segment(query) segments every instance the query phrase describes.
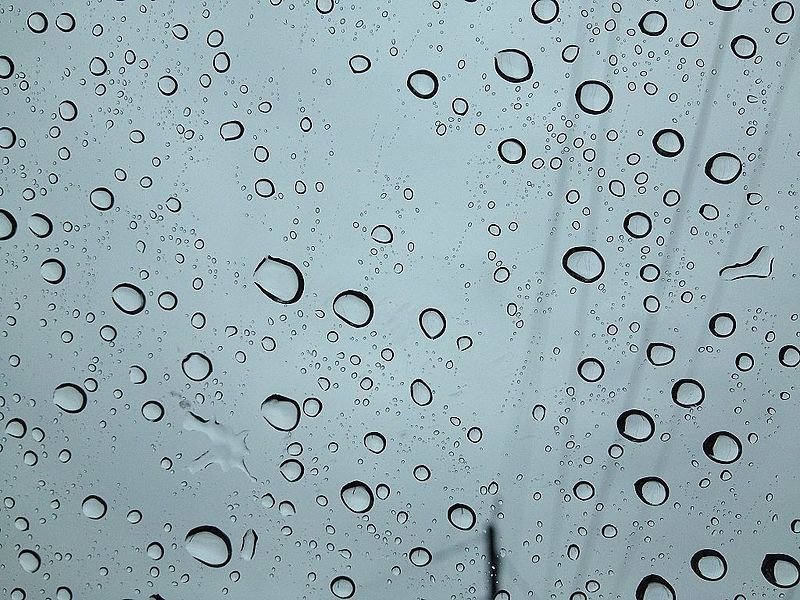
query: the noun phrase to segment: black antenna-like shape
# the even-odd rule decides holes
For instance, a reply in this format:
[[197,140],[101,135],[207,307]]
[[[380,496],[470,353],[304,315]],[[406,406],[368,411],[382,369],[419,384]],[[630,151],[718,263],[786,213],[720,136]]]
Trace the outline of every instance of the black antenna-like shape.
[[489,563],[488,575],[489,581],[489,589],[490,591],[489,600],[493,600],[497,594],[498,590],[498,585],[501,568],[501,557],[497,551],[496,542],[496,528],[491,522],[486,529],[487,547],[487,559]]

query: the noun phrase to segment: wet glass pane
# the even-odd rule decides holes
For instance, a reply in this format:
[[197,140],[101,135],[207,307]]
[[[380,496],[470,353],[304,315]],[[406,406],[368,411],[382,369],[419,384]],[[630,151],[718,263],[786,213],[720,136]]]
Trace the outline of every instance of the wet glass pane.
[[14,600],[234,598],[496,600],[656,600],[793,598],[800,580],[800,485],[797,480],[800,342],[798,262],[798,18],[790,0],[589,1],[424,0],[419,2],[308,0],[223,3],[44,0],[0,5],[0,596]]

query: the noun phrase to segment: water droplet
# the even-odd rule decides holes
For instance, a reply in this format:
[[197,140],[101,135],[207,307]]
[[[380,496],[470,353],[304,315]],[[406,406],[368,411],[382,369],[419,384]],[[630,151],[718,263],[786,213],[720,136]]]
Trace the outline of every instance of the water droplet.
[[692,569],[696,575],[702,579],[709,581],[717,581],[723,578],[727,572],[727,563],[722,554],[715,550],[711,549],[701,549],[692,556],[690,563]]
[[788,555],[779,553],[773,554],[766,554],[761,565],[761,571],[766,580],[774,586],[781,588],[792,588],[800,582],[800,565],[797,560]]
[[98,520],[105,516],[107,509],[106,502],[98,496],[94,495],[89,495],[82,501],[82,511],[85,516],[93,520]]
[[361,328],[367,326],[372,320],[374,313],[374,306],[370,298],[365,294],[356,290],[347,290],[338,294],[333,301],[332,309],[335,314],[346,323],[351,326],[357,328]]
[[210,525],[204,525],[190,530],[185,537],[184,547],[191,556],[203,564],[213,567],[223,567],[230,561],[232,553],[230,538],[218,528]]
[[132,283],[121,283],[114,287],[111,294],[113,303],[118,309],[127,314],[134,315],[142,311],[145,307],[146,300],[144,292]]
[[53,401],[56,406],[62,410],[69,413],[79,413],[85,408],[87,401],[87,397],[85,391],[77,385],[70,383],[64,383],[55,388],[53,396]]
[[407,88],[417,97],[423,99],[429,99],[435,96],[439,87],[439,83],[435,75],[430,70],[421,69],[413,72],[407,77]]
[[631,409],[622,413],[617,420],[617,427],[619,432],[624,438],[634,442],[640,443],[648,440],[654,435],[655,429],[655,423],[651,416],[642,410],[636,409]]
[[426,406],[432,402],[433,398],[433,392],[429,385],[421,379],[415,379],[411,384],[410,389],[412,400],[420,406]]
[[439,338],[444,334],[446,327],[446,320],[444,314],[436,308],[427,308],[421,312],[418,319],[421,330],[427,338],[433,340]]
[[605,269],[605,261],[598,251],[591,247],[585,246],[578,246],[569,249],[564,255],[562,259],[562,266],[569,275],[581,282],[589,284],[599,280]]
[[707,457],[713,461],[722,464],[730,464],[736,461],[741,457],[742,451],[742,445],[738,437],[731,433],[726,431],[719,431],[708,436],[703,443],[703,450]]
[[456,528],[463,531],[471,530],[476,525],[476,514],[472,508],[464,504],[456,503],[451,506],[448,510],[448,519],[451,525]]
[[270,299],[281,304],[291,304],[297,302],[302,296],[305,284],[303,275],[299,268],[289,261],[276,257],[268,256],[263,258],[255,269],[253,274],[256,286]]
[[636,493],[640,500],[646,504],[652,506],[659,506],[665,503],[669,496],[669,488],[665,481],[658,477],[645,477],[640,479],[635,482],[634,487]]
[[300,417],[300,408],[298,404],[295,400],[279,394],[272,394],[263,401],[261,405],[261,415],[272,427],[279,431],[291,431],[295,429],[299,423]]
[[613,94],[610,87],[605,83],[595,80],[586,80],[577,87],[575,94],[576,101],[580,109],[587,114],[596,115],[604,113],[611,107],[613,100]]
[[372,508],[374,501],[373,494],[368,485],[360,481],[353,481],[341,487],[340,496],[343,503],[350,511],[360,514],[368,512]]
[[534,71],[532,62],[528,55],[520,49],[510,48],[498,51],[495,55],[494,60],[495,70],[501,78],[509,82],[516,83],[521,83],[526,81],[532,77]]

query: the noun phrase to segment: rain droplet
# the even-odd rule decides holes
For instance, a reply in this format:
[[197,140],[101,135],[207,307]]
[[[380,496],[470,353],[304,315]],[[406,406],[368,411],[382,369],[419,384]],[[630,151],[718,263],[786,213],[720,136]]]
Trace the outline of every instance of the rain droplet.
[[340,495],[343,504],[351,511],[358,514],[366,513],[372,508],[374,501],[373,493],[367,484],[356,480],[345,485],[341,488]]
[[300,408],[298,404],[295,400],[279,394],[272,394],[263,401],[261,405],[261,415],[272,427],[279,431],[291,431],[295,429],[299,423],[300,417]]
[[53,401],[56,406],[62,410],[69,413],[79,413],[85,408],[87,401],[87,397],[85,391],[76,385],[71,383],[64,383],[56,387],[53,396]]
[[255,269],[253,274],[256,286],[270,299],[281,304],[291,304],[297,302],[302,296],[304,289],[304,278],[299,268],[289,261],[276,257],[269,256],[263,258]]
[[198,352],[191,352],[182,360],[181,367],[186,377],[194,381],[204,381],[211,373],[213,368],[210,359],[203,354]]
[[229,537],[219,529],[210,525],[205,525],[193,529],[188,532],[185,539],[184,547],[191,556],[205,565],[213,567],[224,567],[229,561],[232,554],[232,549]]
[[448,510],[448,519],[451,525],[459,530],[466,531],[470,530],[476,525],[476,514],[472,508],[462,503],[455,503]]
[[88,518],[94,520],[98,520],[105,516],[107,509],[106,502],[98,496],[94,495],[89,495],[82,501],[82,513]]
[[605,267],[605,261],[598,251],[591,247],[585,246],[578,246],[569,249],[564,255],[562,259],[562,266],[569,275],[581,282],[589,284],[599,280],[603,274]]
[[370,298],[365,294],[356,290],[347,290],[338,294],[335,298],[332,305],[332,309],[335,314],[346,323],[351,326],[357,328],[361,328],[367,326],[372,320],[374,313],[374,306]]

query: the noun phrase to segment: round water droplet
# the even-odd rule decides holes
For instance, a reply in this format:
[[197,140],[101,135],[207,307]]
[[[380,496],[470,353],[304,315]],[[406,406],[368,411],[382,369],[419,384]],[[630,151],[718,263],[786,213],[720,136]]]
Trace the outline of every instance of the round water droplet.
[[9,420],[6,424],[5,429],[6,434],[14,438],[18,439],[24,437],[27,431],[27,427],[26,423],[22,420],[18,418],[14,418]]
[[666,29],[668,24],[666,16],[659,11],[648,11],[641,17],[638,23],[640,29],[645,35],[652,36],[657,36],[662,34]]
[[619,432],[624,438],[634,442],[640,443],[648,440],[654,435],[655,429],[655,423],[651,416],[642,410],[636,409],[631,409],[622,413],[617,420],[617,427]]
[[518,49],[510,48],[498,51],[495,55],[494,60],[495,70],[502,79],[514,83],[521,83],[530,79],[533,74],[533,65],[530,58],[526,53]]
[[560,8],[557,0],[534,0],[531,6],[531,12],[535,21],[542,24],[548,24],[553,22],[558,17]]
[[729,184],[735,181],[741,175],[743,168],[741,160],[733,154],[726,152],[720,152],[707,160],[704,170],[706,175],[713,181],[720,184]]
[[730,45],[731,49],[736,57],[746,60],[754,57],[757,51],[757,45],[754,39],[746,35],[738,35],[732,39]]
[[562,261],[562,266],[569,275],[581,282],[589,284],[599,280],[603,274],[605,267],[605,261],[598,251],[591,247],[585,246],[578,246],[569,249],[563,256]]
[[72,121],[78,116],[78,111],[77,107],[74,102],[68,100],[64,100],[59,104],[58,108],[58,112],[61,119],[68,122]]
[[69,413],[79,413],[85,408],[87,401],[87,397],[85,391],[76,385],[71,383],[64,383],[56,387],[53,396],[53,401],[56,406],[62,410]]
[[519,140],[515,138],[507,138],[499,143],[498,148],[498,153],[501,160],[509,164],[518,164],[522,162],[526,155],[526,149],[523,143]]
[[374,503],[374,498],[371,490],[368,485],[360,481],[353,481],[341,487],[340,496],[343,503],[352,512],[360,514],[368,512],[372,507]]
[[[343,576],[338,576],[331,581],[330,588],[332,594],[337,598],[344,599],[348,599],[354,596],[356,589],[354,582],[349,577]],[[325,0],[316,0],[319,2]]]
[[386,244],[390,244],[393,240],[393,233],[391,229],[386,225],[377,225],[372,229],[371,236],[373,240],[379,243]]
[[664,343],[652,343],[648,345],[646,353],[648,361],[655,366],[665,366],[671,363],[675,359],[676,353],[674,346]]
[[210,375],[213,369],[212,364],[209,358],[203,354],[198,352],[192,352],[183,359],[181,365],[183,372],[186,377],[194,381],[203,381]]
[[114,305],[123,312],[130,315],[135,315],[142,311],[145,307],[146,300],[144,292],[136,286],[130,283],[123,283],[114,287],[111,294]]
[[779,363],[784,367],[793,368],[800,365],[800,349],[793,345],[789,344],[781,347],[778,354]]
[[356,290],[347,290],[338,294],[333,301],[332,309],[335,314],[346,323],[351,326],[357,328],[361,328],[367,326],[372,320],[374,313],[374,306],[370,298],[365,294]]
[[55,258],[51,258],[44,261],[41,265],[40,271],[42,277],[46,282],[54,285],[62,282],[65,277],[66,270],[62,262]]
[[157,83],[157,86],[161,94],[165,96],[170,96],[176,93],[178,88],[178,84],[175,78],[168,75],[160,77]]
[[376,454],[383,452],[386,446],[386,438],[380,432],[370,432],[365,435],[363,442],[366,448],[370,451]]
[[460,530],[467,531],[472,529],[476,523],[476,514],[472,508],[462,503],[455,503],[448,510],[448,520],[452,526]]
[[638,585],[635,591],[635,596],[636,600],[676,600],[675,590],[670,583],[660,576],[655,574],[650,574],[643,578]]
[[705,398],[705,391],[703,386],[697,380],[687,378],[680,379],[673,384],[671,391],[671,396],[674,403],[684,408],[690,408],[701,405]]
[[141,412],[145,419],[151,422],[158,422],[164,417],[164,408],[160,403],[154,400],[150,400],[142,405]]
[[684,148],[684,139],[681,133],[673,129],[662,129],[655,134],[652,141],[653,146],[657,153],[665,157],[674,157],[680,154]]
[[13,147],[16,142],[16,134],[12,128],[6,127],[0,127],[0,148],[5,149],[9,149]]
[[280,464],[279,468],[281,475],[289,482],[293,483],[298,481],[304,476],[304,466],[300,461],[293,459],[289,459]]
[[272,427],[279,431],[291,431],[295,429],[299,423],[300,417],[300,409],[299,405],[295,400],[279,394],[272,394],[263,401],[261,405],[261,415]]
[[417,567],[422,567],[426,566],[430,563],[432,559],[432,555],[426,548],[422,547],[414,547],[409,553],[409,559],[412,564]]
[[669,488],[665,481],[658,477],[645,477],[636,481],[634,485],[635,492],[641,501],[650,506],[659,506],[665,503],[669,496]]
[[439,83],[435,75],[430,70],[421,69],[413,72],[407,77],[407,88],[417,97],[423,99],[429,99],[434,97],[438,91]]
[[93,520],[98,520],[105,516],[107,509],[106,502],[98,496],[94,495],[89,495],[82,501],[82,511],[85,516]]
[[40,213],[33,213],[28,220],[28,227],[32,234],[39,238],[46,238],[52,233],[53,229],[52,221],[45,215]]
[[640,239],[646,237],[650,232],[652,228],[652,220],[646,213],[636,211],[628,214],[624,219],[623,226],[624,230],[634,239]]
[[613,100],[613,94],[610,87],[605,83],[595,80],[586,80],[577,87],[575,94],[576,101],[580,109],[587,114],[596,115],[604,113],[611,107]]
[[232,549],[229,537],[219,529],[210,525],[204,525],[190,530],[185,537],[184,547],[191,556],[203,564],[213,567],[223,567],[230,561],[232,553]]
[[738,437],[731,433],[726,431],[720,431],[714,433],[707,437],[703,444],[703,450],[707,457],[713,461],[722,464],[730,464],[736,461],[741,457],[742,451],[742,445]]
[[766,554],[761,565],[761,571],[766,580],[772,585],[781,588],[792,588],[800,582],[800,565],[796,559],[788,555],[780,553]]
[[715,550],[711,549],[701,549],[692,556],[690,563],[692,569],[697,576],[707,581],[717,581],[723,578],[727,572],[727,563],[722,554]]
[[592,383],[599,381],[603,377],[605,370],[603,363],[597,358],[590,357],[584,359],[578,364],[577,371],[579,375],[584,381]]
[[590,482],[586,481],[578,481],[573,487],[573,493],[577,499],[583,501],[587,501],[594,497],[595,493],[595,488]]
[[719,338],[727,338],[735,332],[736,326],[736,322],[735,318],[731,313],[716,313],[709,321],[709,329],[713,335]]

